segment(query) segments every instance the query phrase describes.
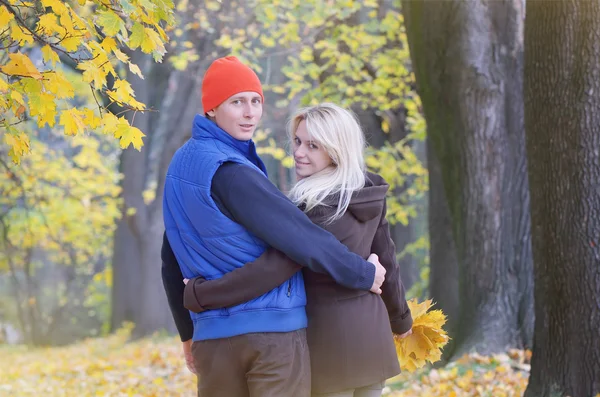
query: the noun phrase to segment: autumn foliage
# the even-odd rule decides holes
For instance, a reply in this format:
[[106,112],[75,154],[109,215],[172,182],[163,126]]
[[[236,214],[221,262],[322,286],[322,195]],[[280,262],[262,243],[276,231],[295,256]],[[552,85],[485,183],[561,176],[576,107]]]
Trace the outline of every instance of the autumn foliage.
[[432,306],[432,300],[427,300],[419,304],[416,299],[412,299],[408,302],[413,319],[413,323],[412,334],[405,338],[401,339],[395,339],[396,348],[401,368],[411,372],[423,367],[427,362],[434,363],[441,359],[442,349],[447,343],[449,339],[445,330],[442,328],[446,321],[446,317],[441,310],[429,310]]
[[[143,132],[132,126],[124,116],[125,111],[142,112],[148,110],[143,103],[137,101],[129,82],[122,78],[123,67],[143,78],[139,66],[131,62],[127,52],[138,49],[153,56],[154,60],[160,62],[165,52],[165,42],[169,39],[163,27],[173,22],[172,0],[73,1],[45,0],[33,2],[18,0],[0,0],[0,7],[0,117],[0,129],[5,130],[4,139],[10,150],[9,154],[14,162],[18,163],[21,157],[30,151],[30,139],[21,122],[32,119],[39,127],[61,125],[66,135],[77,135],[89,130],[98,129],[119,139],[122,148],[132,145],[139,150],[142,145]],[[95,108],[78,106],[73,102],[76,80],[88,83],[97,100]],[[123,109],[122,114],[113,114],[106,109],[114,103]],[[68,66],[81,72],[67,78],[65,71]]]

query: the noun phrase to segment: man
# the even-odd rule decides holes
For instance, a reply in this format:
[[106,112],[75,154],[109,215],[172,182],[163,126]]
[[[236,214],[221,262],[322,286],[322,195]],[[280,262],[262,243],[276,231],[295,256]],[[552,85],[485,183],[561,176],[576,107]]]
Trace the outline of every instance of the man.
[[[191,314],[183,309],[183,279],[201,275],[208,279],[216,278],[259,257],[268,246],[273,246],[298,263],[309,267],[314,271],[328,273],[339,283],[350,288],[370,290],[379,294],[385,271],[376,258],[371,263],[352,253],[333,236],[314,224],[268,181],[264,165],[258,155],[251,139],[262,116],[264,98],[260,81],[254,72],[234,57],[224,57],[213,62],[204,76],[202,91],[202,105],[207,117],[196,115],[191,138],[176,152],[167,173],[163,206],[166,235],[163,244],[163,279],[171,307],[183,341],[185,354],[190,357],[190,337],[195,342],[192,346],[193,363],[188,363],[198,375],[198,395],[214,397],[257,396],[310,396],[310,364],[305,337],[306,319],[305,308],[306,300],[301,272],[295,275],[279,287],[256,299],[232,308]],[[193,332],[190,328],[190,315],[193,322]]]

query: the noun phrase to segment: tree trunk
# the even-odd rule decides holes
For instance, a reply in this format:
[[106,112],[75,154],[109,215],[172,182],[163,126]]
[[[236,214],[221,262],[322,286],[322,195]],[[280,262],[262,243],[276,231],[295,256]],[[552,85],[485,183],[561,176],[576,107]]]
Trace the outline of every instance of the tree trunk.
[[[460,313],[459,300],[459,276],[455,245],[452,233],[452,225],[446,197],[443,185],[441,166],[432,148],[431,139],[427,137],[427,158],[429,177],[429,214],[428,221],[429,225],[430,255],[429,297],[436,303],[436,308],[440,309],[447,315],[446,331],[454,336]],[[443,352],[446,357],[451,350],[450,344]]]
[[[174,325],[162,284],[160,250],[164,228],[162,216],[162,203],[165,174],[172,156],[190,134],[193,115],[200,111],[199,81],[196,77],[203,64],[199,64],[196,69],[175,72],[166,61],[162,64],[146,63],[145,74],[147,80],[164,83],[150,86],[137,77],[128,76],[137,95],[148,107],[160,109],[159,113],[136,114],[134,124],[146,133],[145,145],[141,153],[131,149],[124,150],[121,157],[121,171],[124,175],[123,184],[124,213],[115,234],[113,265],[113,302],[112,325],[114,329],[124,321],[132,321],[136,324],[135,336],[144,336],[162,328],[174,332]],[[154,189],[154,198],[149,202],[145,202],[142,193],[147,189]],[[141,65],[144,61],[145,56],[135,54],[133,60]],[[134,213],[127,212],[134,208]]]
[[600,393],[600,190],[600,79],[600,4],[596,2],[531,2],[527,3],[525,86],[525,110],[531,189],[536,316],[531,377],[525,396],[556,396],[589,397]]
[[[528,335],[533,319],[523,314],[532,312],[532,277],[529,230],[529,209],[522,106],[522,39],[523,11],[516,1],[474,1],[403,1],[405,21],[418,91],[422,101],[433,151],[441,166],[441,176],[449,213],[458,266],[458,299],[460,311],[457,321],[458,327],[453,336],[454,349],[449,356],[459,356],[472,350],[486,354],[529,345]],[[442,265],[434,264],[431,271],[438,271]],[[441,198],[431,197],[432,203]]]

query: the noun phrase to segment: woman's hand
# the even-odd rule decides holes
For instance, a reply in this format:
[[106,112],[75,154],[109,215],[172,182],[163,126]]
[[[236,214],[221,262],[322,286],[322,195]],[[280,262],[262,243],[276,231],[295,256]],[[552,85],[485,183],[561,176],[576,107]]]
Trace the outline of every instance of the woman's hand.
[[412,328],[406,332],[402,334],[396,334],[396,337],[399,339],[403,339],[412,334]]

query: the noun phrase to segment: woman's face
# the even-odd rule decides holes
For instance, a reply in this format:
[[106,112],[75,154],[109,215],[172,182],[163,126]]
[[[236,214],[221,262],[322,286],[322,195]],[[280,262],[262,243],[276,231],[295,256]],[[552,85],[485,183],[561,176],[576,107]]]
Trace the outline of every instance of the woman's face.
[[317,142],[311,140],[308,133],[305,120],[302,120],[299,124],[294,137],[294,155],[296,175],[298,180],[308,177],[327,168],[333,164],[332,160],[324,148]]

